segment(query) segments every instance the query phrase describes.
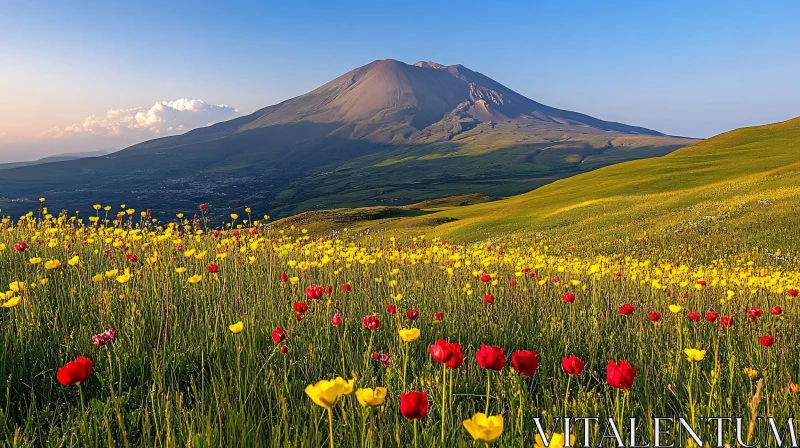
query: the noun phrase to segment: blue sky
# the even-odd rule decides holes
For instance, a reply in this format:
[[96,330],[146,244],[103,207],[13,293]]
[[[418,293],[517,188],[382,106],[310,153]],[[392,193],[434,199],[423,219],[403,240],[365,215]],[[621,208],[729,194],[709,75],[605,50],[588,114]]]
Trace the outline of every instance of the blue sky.
[[0,2],[0,160],[26,158],[35,154],[120,146],[128,142],[109,136],[54,137],[52,132],[116,110],[151,111],[152,104],[180,99],[201,99],[212,105],[228,105],[243,114],[303,93],[351,69],[376,59],[393,58],[409,63],[423,60],[466,65],[537,101],[557,107],[679,135],[706,137],[737,127],[777,121],[800,115],[800,26],[800,2],[675,1],[665,2],[440,2],[205,2]]

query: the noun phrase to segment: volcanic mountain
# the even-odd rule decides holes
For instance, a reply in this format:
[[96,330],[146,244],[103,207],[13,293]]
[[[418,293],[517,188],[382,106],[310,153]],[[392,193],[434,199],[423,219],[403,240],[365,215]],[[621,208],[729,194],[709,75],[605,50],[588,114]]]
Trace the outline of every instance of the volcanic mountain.
[[147,141],[110,155],[10,169],[0,171],[0,207],[25,212],[33,203],[29,198],[47,197],[60,208],[86,208],[94,203],[124,203],[161,212],[193,209],[201,201],[220,211],[247,205],[280,216],[311,209],[386,204],[396,205],[466,193],[506,196],[527,191],[556,179],[620,161],[664,155],[694,140],[669,136],[648,129],[611,122],[537,103],[481,74],[459,65],[446,66],[428,61],[410,65],[390,59],[379,60],[353,70],[308,93],[244,116],[179,135]]

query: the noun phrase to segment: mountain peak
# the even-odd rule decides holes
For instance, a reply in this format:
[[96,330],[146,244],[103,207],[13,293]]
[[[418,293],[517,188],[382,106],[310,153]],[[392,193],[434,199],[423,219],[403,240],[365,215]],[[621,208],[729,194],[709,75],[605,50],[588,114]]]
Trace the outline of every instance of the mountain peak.
[[414,66],[426,68],[442,69],[446,69],[447,67],[448,66],[431,61],[420,61],[416,63],[415,62]]

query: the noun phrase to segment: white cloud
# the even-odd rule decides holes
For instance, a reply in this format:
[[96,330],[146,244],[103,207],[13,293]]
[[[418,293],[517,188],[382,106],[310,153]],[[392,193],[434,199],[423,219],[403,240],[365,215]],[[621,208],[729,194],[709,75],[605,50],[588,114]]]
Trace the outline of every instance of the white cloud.
[[235,108],[225,105],[213,105],[198,99],[177,99],[179,100],[157,102],[151,108],[113,109],[109,110],[103,115],[93,115],[86,118],[81,122],[64,127],[54,127],[44,132],[43,137],[60,138],[69,138],[75,136],[100,136],[130,139],[143,139],[182,133],[197,128],[233,118],[239,115]]

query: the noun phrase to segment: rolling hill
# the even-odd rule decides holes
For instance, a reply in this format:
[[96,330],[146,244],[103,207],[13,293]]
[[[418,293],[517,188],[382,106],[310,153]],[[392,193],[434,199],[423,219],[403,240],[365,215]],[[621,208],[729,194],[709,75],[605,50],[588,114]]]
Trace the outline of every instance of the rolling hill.
[[280,217],[303,211],[358,206],[398,206],[446,196],[475,193],[501,197],[522,193],[557,179],[622,161],[664,155],[695,140],[667,136],[653,130],[606,121],[537,103],[483,75],[459,65],[446,66],[426,61],[411,65],[393,60],[379,60],[355,69],[306,94],[260,110],[252,114],[176,136],[147,141],[107,156],[20,167],[0,171],[0,206],[7,212],[23,212],[36,206],[35,197],[44,196],[58,208],[87,209],[92,204],[125,202],[136,208],[151,208],[156,217],[170,216],[175,210],[189,211],[202,201],[219,214],[247,205]]
[[800,117],[784,122],[735,130],[716,136],[661,157],[625,162],[554,182],[530,192],[502,200],[460,207],[451,207],[414,217],[383,219],[350,223],[356,229],[371,227],[422,233],[433,233],[459,239],[478,239],[504,232],[541,232],[569,242],[633,239],[646,234],[658,238],[672,237],[681,242],[713,241],[750,247],[762,247],[767,244],[775,248],[797,247],[800,241],[788,241],[795,232],[786,231],[796,226],[800,215]]

